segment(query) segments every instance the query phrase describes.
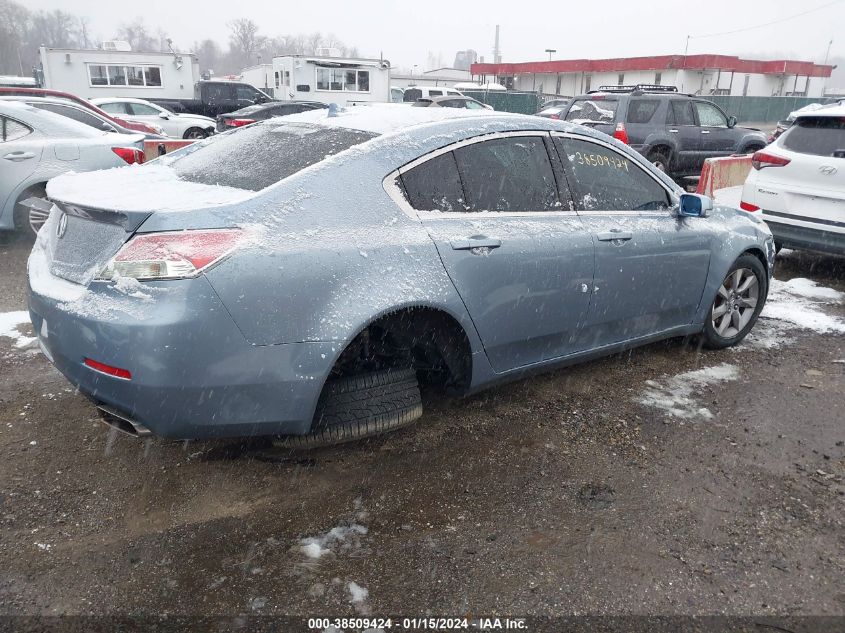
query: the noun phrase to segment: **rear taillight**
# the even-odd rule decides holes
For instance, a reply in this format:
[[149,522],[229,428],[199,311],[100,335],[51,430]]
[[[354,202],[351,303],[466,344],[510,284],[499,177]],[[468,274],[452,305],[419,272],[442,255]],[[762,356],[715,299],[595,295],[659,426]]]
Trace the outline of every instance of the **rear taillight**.
[[139,164],[144,162],[145,158],[144,152],[138,149],[126,147],[113,147],[112,151],[121,158],[128,164]]
[[215,229],[213,230],[193,230],[176,232],[143,234],[137,235],[124,245],[102,270],[98,275],[98,279],[111,279],[126,277],[142,280],[175,279],[192,277],[222,260],[236,248],[243,238],[243,232],[239,229]]
[[128,370],[108,365],[89,358],[84,358],[84,364],[88,367],[98,372],[119,378],[131,380],[131,372]]
[[628,138],[626,127],[624,123],[618,122],[616,126],[613,137],[622,142],[629,145],[629,136]]
[[256,120],[250,119],[226,119],[226,125],[230,127],[239,127],[251,124],[256,122]]
[[788,165],[791,161],[787,158],[761,150],[754,153],[751,160],[751,164],[754,169],[760,170],[766,167],[776,167]]
[[744,201],[740,201],[740,209],[749,212],[755,212],[760,210],[760,207]]

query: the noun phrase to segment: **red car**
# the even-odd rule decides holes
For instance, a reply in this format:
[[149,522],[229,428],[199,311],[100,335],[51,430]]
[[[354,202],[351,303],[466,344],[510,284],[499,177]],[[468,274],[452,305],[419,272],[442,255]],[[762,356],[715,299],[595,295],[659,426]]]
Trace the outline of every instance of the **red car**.
[[0,96],[10,95],[21,96],[31,96],[52,97],[61,98],[73,101],[95,112],[99,115],[111,121],[118,126],[135,131],[153,135],[163,136],[162,129],[142,122],[120,118],[107,113],[86,100],[69,93],[48,89],[17,87],[0,87]]

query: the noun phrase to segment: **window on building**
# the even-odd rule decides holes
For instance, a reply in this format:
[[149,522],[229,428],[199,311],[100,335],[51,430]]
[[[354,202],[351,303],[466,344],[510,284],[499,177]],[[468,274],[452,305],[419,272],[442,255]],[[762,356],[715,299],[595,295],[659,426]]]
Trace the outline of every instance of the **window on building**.
[[275,70],[274,75],[274,85],[276,89],[280,88],[281,84],[280,83],[280,72]]
[[286,86],[290,86],[290,71],[284,71],[284,85]]
[[107,86],[158,87],[162,86],[161,75],[161,68],[157,66],[132,66],[88,64],[89,81],[91,86]]
[[106,66],[102,65],[89,65],[88,68],[89,69],[90,85],[95,86],[104,86],[108,85],[108,79],[107,77]]
[[622,210],[658,210],[668,208],[670,200],[667,191],[633,161],[618,152],[599,144],[570,138],[555,138],[555,143],[572,177],[568,177],[577,209],[589,211]]
[[326,91],[340,91],[369,92],[369,70],[351,70],[332,68],[316,67],[316,78],[317,90]]
[[655,79],[654,81],[655,85],[661,85],[662,77],[662,72],[656,72],[655,75]]
[[618,85],[624,85],[624,73],[619,73],[618,76]]
[[592,76],[588,74],[584,76],[584,81],[585,85],[584,90],[585,92],[589,92],[591,90],[591,86]]

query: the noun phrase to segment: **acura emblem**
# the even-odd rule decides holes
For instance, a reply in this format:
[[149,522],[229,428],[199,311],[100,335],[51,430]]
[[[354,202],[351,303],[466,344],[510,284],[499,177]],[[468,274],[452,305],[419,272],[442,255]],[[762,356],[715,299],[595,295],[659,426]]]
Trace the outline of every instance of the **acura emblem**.
[[828,165],[824,165],[820,167],[819,166],[819,170],[822,174],[827,175],[832,175],[836,173],[837,171],[837,167]]
[[68,219],[67,214],[63,213],[61,214],[56,230],[56,234],[58,238],[62,238],[66,232]]

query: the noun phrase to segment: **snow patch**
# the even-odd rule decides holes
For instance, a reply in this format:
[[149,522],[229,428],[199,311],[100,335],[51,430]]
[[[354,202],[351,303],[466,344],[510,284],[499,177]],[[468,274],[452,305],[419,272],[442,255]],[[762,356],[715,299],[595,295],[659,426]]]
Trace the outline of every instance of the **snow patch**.
[[818,333],[845,332],[845,321],[838,317],[828,314],[821,309],[822,305],[840,303],[845,295],[833,289],[824,287],[809,279],[797,278],[785,282],[775,279],[771,280],[766,304],[760,318],[780,321],[784,327],[795,329],[807,329]]
[[47,187],[48,196],[52,199],[99,208],[127,211],[154,211],[158,213],[170,211],[181,211],[222,205],[240,201],[253,196],[254,192],[231,187],[204,184],[181,180],[170,166],[152,163],[147,165],[135,165],[83,173],[66,173],[49,181]]
[[327,554],[353,549],[360,546],[360,537],[367,534],[367,528],[357,523],[348,524],[333,528],[323,535],[305,538],[300,541],[300,550],[306,556],[313,559],[318,559]]
[[12,312],[0,313],[0,337],[5,337],[13,339],[13,346],[18,349],[24,348],[33,343],[37,339],[26,335],[20,331],[20,327],[28,325],[30,322],[29,313],[25,311],[14,311]]
[[687,372],[663,379],[646,381],[647,387],[643,393],[634,400],[639,403],[659,409],[669,416],[684,419],[700,418],[713,419],[713,413],[694,398],[704,387],[723,382],[737,380],[740,375],[739,369],[733,365],[725,363],[715,366]]
[[369,592],[367,589],[359,585],[353,581],[349,581],[347,584],[347,590],[350,595],[350,601],[354,604],[358,604],[363,602],[367,599]]

